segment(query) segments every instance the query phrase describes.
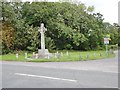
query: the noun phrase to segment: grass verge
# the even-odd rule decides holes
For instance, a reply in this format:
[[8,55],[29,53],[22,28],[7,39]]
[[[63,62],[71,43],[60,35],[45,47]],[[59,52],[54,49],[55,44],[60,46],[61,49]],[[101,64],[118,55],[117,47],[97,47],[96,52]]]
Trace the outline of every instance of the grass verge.
[[[68,54],[66,53],[67,51],[58,51],[59,54],[60,52],[61,56],[59,58],[53,57],[49,59],[45,58],[41,59],[32,59],[34,60],[25,59],[25,57],[24,53],[19,53],[18,58],[19,59],[17,59],[15,54],[0,55],[0,58],[3,58],[0,60],[7,61],[16,61],[31,62],[60,62],[75,61],[79,61],[94,60],[107,58],[111,58],[116,56],[115,55],[114,53],[105,54],[107,53],[104,51],[68,51]],[[29,59],[32,55],[30,52],[28,55],[28,57]]]

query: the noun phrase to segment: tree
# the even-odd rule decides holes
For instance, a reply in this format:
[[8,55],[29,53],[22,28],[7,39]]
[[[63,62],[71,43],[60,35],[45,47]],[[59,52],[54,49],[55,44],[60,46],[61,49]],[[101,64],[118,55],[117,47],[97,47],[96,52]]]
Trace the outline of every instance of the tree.
[[8,22],[3,22],[2,25],[2,29],[3,31],[0,31],[1,32],[2,32],[2,37],[1,35],[2,39],[2,43],[1,41],[2,45],[2,51],[3,49],[2,53],[5,54],[3,53],[7,53],[11,50],[9,49],[13,49],[14,47],[14,40],[15,36],[14,31],[15,31],[11,24]]
[[[84,4],[80,2],[77,5],[75,0],[75,2],[72,1],[71,3],[66,1],[64,2],[31,2],[33,3],[27,2],[22,3],[20,2],[3,2],[2,4],[3,22],[9,22],[12,27],[14,31],[11,35],[14,37],[13,42],[14,46],[13,50],[25,50],[36,51],[39,47],[40,49],[40,35],[38,31],[39,27],[40,27],[40,23],[44,23],[46,28],[49,30],[45,32],[46,42],[46,46],[49,50],[52,49],[67,49],[82,50],[101,49],[104,45],[103,41],[104,35],[109,34],[110,34],[111,38],[110,44],[117,44],[117,41],[119,36],[117,32],[119,28],[118,29],[117,24],[113,25],[109,23],[104,23],[103,21],[104,19],[102,14],[98,13],[94,13],[94,6],[88,6],[88,7]],[[6,46],[7,44],[3,45]]]

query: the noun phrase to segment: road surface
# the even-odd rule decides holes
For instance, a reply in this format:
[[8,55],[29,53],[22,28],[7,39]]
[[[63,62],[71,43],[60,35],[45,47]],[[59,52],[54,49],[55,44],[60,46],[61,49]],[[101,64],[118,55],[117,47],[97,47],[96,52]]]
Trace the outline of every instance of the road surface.
[[98,60],[87,61],[77,62],[48,62],[42,63],[24,62],[11,62],[3,61],[2,64],[0,63],[2,66],[2,88],[117,88],[118,86],[118,55],[114,58]]

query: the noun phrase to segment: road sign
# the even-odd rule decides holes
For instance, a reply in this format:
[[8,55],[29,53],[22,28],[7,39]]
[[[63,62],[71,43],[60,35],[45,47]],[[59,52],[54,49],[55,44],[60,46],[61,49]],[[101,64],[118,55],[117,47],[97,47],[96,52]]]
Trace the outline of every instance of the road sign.
[[104,38],[104,44],[109,44],[109,38]]
[[108,47],[109,41],[110,39],[111,41],[110,36],[108,33],[104,38],[104,43],[106,46],[106,52],[108,55]]

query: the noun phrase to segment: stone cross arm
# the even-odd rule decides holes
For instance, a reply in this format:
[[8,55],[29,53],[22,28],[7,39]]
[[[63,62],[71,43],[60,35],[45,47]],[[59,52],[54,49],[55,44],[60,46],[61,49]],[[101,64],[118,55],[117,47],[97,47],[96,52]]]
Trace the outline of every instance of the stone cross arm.
[[43,23],[41,23],[40,30],[38,30],[42,33],[43,33],[48,30],[45,28]]

